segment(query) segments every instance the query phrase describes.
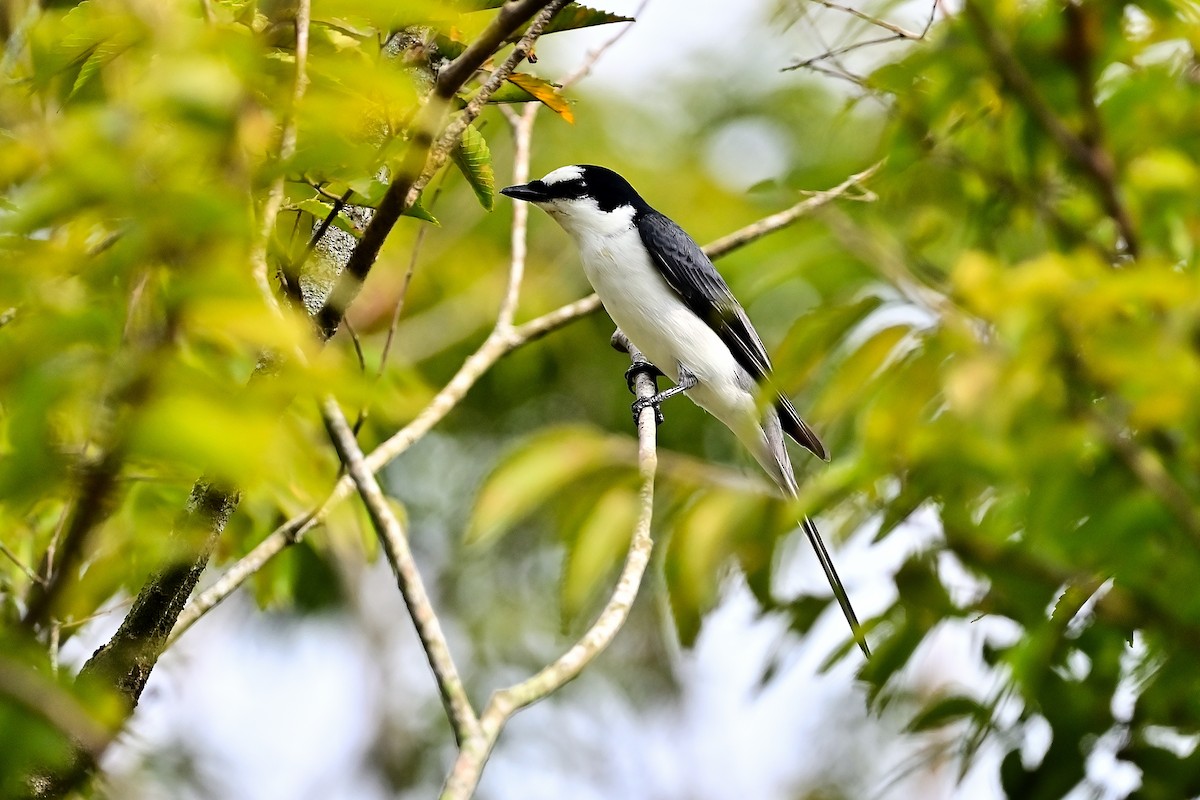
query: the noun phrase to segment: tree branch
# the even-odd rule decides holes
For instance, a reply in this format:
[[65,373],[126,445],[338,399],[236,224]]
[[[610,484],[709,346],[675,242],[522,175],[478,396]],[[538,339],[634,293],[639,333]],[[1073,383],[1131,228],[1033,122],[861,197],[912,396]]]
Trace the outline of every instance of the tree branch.
[[[478,732],[464,743],[443,787],[441,800],[464,800],[472,796],[491,752],[508,719],[519,710],[549,695],[569,682],[608,647],[625,623],[639,590],[653,546],[650,529],[653,514],[654,482],[657,465],[655,411],[649,406],[641,410],[637,423],[639,445],[638,462],[641,479],[640,511],[626,560],[616,586],[607,603],[587,632],[558,659],[527,680],[495,692],[481,716]],[[635,378],[635,392],[638,398],[651,397],[655,391],[654,380],[643,371]],[[635,364],[646,359],[618,332],[613,339],[619,336]]]
[[362,499],[393,572],[437,682],[458,745],[479,734],[479,723],[449,650],[449,646],[417,568],[403,527],[387,502],[374,475],[366,466],[362,452],[337,401],[330,397],[322,403],[322,415],[327,429],[340,458]]

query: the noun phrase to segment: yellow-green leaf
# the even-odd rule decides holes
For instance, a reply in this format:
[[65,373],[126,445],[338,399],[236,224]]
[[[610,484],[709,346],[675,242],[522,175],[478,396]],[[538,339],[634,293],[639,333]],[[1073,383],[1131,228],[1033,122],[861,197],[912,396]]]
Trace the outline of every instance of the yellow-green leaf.
[[502,460],[485,482],[476,500],[466,535],[468,543],[490,543],[574,482],[602,469],[633,464],[634,450],[629,441],[619,437],[605,435],[591,428],[569,426],[550,429],[530,438]]
[[596,595],[602,581],[622,559],[627,550],[639,513],[639,499],[636,488],[622,483],[611,488],[600,497],[579,529],[567,553],[565,570],[561,590],[561,599],[564,616],[568,619],[576,618]]
[[557,86],[545,80],[526,73],[512,73],[507,80],[542,103],[560,116],[569,123],[574,124],[574,117],[567,99],[560,94]]

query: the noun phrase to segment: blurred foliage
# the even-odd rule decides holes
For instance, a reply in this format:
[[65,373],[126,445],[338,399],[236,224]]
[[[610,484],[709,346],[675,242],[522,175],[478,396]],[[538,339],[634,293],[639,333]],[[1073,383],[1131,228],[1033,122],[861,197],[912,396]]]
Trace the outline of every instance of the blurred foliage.
[[[1021,634],[985,642],[981,655],[1003,680],[996,695],[924,697],[909,726],[916,735],[952,725],[966,769],[987,740],[1005,749],[999,778],[1010,797],[1058,797],[1087,782],[1087,759],[1106,747],[1141,771],[1140,797],[1169,798],[1200,794],[1200,753],[1187,743],[1200,733],[1194,662],[1200,650],[1200,611],[1189,596],[1200,575],[1199,463],[1200,285],[1195,274],[1200,113],[1196,7],[1185,1],[1124,3],[977,2],[935,24],[924,42],[903,42],[845,94],[805,80],[762,87],[689,75],[648,85],[636,103],[562,97],[545,67],[514,77],[494,101],[546,105],[534,151],[534,173],[572,162],[610,163],[703,242],[717,237],[886,157],[871,204],[845,202],[723,259],[720,266],[773,351],[780,380],[835,453],[832,466],[801,462],[804,510],[819,510],[835,536],[867,528],[886,538],[912,520],[937,521],[936,552],[915,553],[894,576],[898,600],[869,623],[876,654],[860,671],[880,707],[908,700],[902,672],[930,635],[952,620],[1004,618]],[[499,2],[314,2],[306,96],[292,109],[293,10],[288,2],[88,0],[77,4],[14,2],[0,8],[0,321],[0,596],[5,644],[0,689],[5,776],[62,757],[63,737],[4,679],[11,667],[28,672],[46,698],[81,700],[103,727],[120,722],[108,699],[55,677],[46,654],[88,619],[136,591],[174,547],[167,535],[200,474],[238,486],[244,499],[214,557],[222,564],[245,554],[282,520],[321,502],[338,471],[311,398],[331,391],[367,415],[360,436],[367,449],[413,419],[494,323],[508,260],[507,213],[486,215],[512,149],[495,109],[471,126],[446,171],[394,231],[349,318],[360,332],[365,371],[345,335],[320,351],[304,315],[271,311],[251,276],[260,212],[273,180],[284,177],[285,200],[268,247],[273,269],[302,261],[312,230],[345,199],[361,209],[378,203],[407,144],[406,129],[435,69],[485,28]],[[422,557],[443,566],[439,591],[475,644],[479,664],[538,668],[600,604],[628,540],[637,492],[622,356],[605,347],[611,324],[598,314],[505,357],[389,475]],[[803,634],[828,607],[828,598],[784,595],[775,584],[797,511],[764,495],[736,441],[689,403],[667,406],[655,527],[670,611],[682,642],[692,642],[734,567],[764,608]],[[317,533],[255,576],[252,593],[265,606],[317,612],[343,602],[344,561],[375,556],[374,538],[348,503]],[[565,236],[536,214],[518,322],[552,309],[587,291]],[[750,128],[777,137],[784,169],[750,193],[712,180],[755,156],[720,147],[720,133]],[[86,497],[93,500],[80,555],[45,621],[30,630],[20,621]],[[617,662],[645,690],[669,678],[653,613],[639,610]],[[555,25],[563,30],[621,19],[574,3]],[[1024,732],[1044,722],[1052,733],[1044,757],[1023,755]],[[301,348],[308,359],[277,359],[271,379],[249,380],[265,355]],[[299,133],[294,158],[278,160],[280,124],[291,116]],[[404,303],[389,362],[379,368],[395,305]],[[361,233],[361,215],[339,214],[330,222],[352,237]],[[946,563],[964,566],[973,584],[951,590]],[[465,676],[480,696],[489,689],[485,670]]]

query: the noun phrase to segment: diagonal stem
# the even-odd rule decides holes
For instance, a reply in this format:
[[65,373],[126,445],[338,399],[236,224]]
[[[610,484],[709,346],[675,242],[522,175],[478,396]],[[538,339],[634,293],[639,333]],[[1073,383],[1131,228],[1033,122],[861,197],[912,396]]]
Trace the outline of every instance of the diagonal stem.
[[333,398],[328,398],[321,405],[323,419],[336,450],[362,500],[388,560],[433,672],[456,739],[460,746],[469,738],[479,735],[479,723],[450,652],[449,646],[418,570],[402,524],[389,505],[373,473],[367,466],[362,452],[341,409]]

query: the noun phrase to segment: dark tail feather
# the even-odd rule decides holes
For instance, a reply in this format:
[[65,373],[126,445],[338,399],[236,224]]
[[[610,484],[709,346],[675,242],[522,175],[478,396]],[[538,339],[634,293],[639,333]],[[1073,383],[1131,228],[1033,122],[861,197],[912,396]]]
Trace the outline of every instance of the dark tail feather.
[[809,517],[804,516],[801,524],[814,550],[841,609],[850,626],[853,636],[865,656],[869,658],[871,655],[866,638],[845,589],[815,524]]
[[818,437],[800,417],[798,413],[787,397],[780,395],[777,401],[776,406],[784,432],[799,444],[804,447],[823,460],[829,461],[829,457],[825,448]]

